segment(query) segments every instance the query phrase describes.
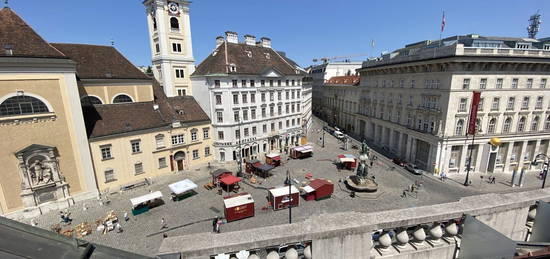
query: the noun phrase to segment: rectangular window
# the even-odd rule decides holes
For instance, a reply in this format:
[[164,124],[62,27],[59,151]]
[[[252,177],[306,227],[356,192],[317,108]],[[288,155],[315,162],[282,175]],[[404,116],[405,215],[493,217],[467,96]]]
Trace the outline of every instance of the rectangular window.
[[285,99],[288,100],[289,100],[290,93],[287,89],[287,91],[285,91]]
[[199,150],[193,150],[192,153],[193,159],[198,159],[199,157]]
[[541,78],[540,84],[540,88],[544,89],[545,88],[546,88],[547,79],[543,78],[542,80]]
[[222,105],[222,96],[220,95],[215,95],[216,105]]
[[234,121],[235,123],[239,123],[240,121],[240,116],[239,111],[234,111]]
[[167,166],[166,158],[164,157],[162,157],[158,159],[158,165],[159,169],[164,168],[168,167]]
[[205,157],[210,156],[211,155],[210,151],[210,147],[205,147],[204,151],[205,153]]
[[278,127],[279,125],[279,129],[283,129],[283,126],[282,121],[280,121]]
[[274,116],[274,106],[270,106],[270,116]]
[[261,101],[264,102],[266,101],[266,98],[265,93],[261,93]]
[[178,96],[186,96],[186,89],[177,88],[177,92]]
[[282,107],[280,104],[278,107],[278,115],[282,115]]
[[224,140],[224,132],[222,131],[218,131],[218,140]]
[[247,83],[247,80],[242,80],[241,83],[242,87],[246,87]]
[[263,131],[263,133],[267,133],[267,126],[265,123],[262,127]]
[[181,44],[179,43],[172,43],[173,52],[179,53],[182,52]]
[[533,85],[533,80],[534,79],[531,78],[527,79],[526,87],[527,89],[531,89]]
[[102,157],[103,160],[110,159],[112,158],[111,147],[111,145],[108,145],[104,146],[100,146]]
[[217,122],[219,123],[223,123],[223,112],[219,111],[217,113]]
[[269,80],[269,86],[272,86],[270,87],[274,86],[274,81],[273,80]]
[[270,101],[274,101],[274,93],[272,92],[268,93],[270,94]]
[[515,102],[515,97],[509,97],[509,99],[507,105],[506,110],[514,110]]
[[254,120],[256,119],[256,109],[251,109],[251,119]]
[[255,86],[255,81],[254,80],[250,80],[250,86],[253,87]]
[[139,153],[141,152],[140,145],[140,140],[135,140],[131,141],[131,147],[132,153]]
[[498,89],[502,89],[503,85],[503,78],[499,78],[496,80],[496,84],[495,88]]
[[281,101],[282,99],[282,93],[280,90],[277,94],[277,100]]
[[242,95],[242,100],[243,104],[248,103],[247,96],[246,92],[245,94],[244,92]]
[[261,80],[260,83],[260,84],[262,87],[265,86],[265,80]]
[[257,127],[255,126],[253,127],[252,128],[252,135],[256,135],[257,133]]
[[250,97],[251,103],[255,103],[255,93],[251,93],[250,95],[251,99]]
[[511,88],[513,89],[517,89],[519,80],[518,78],[514,78],[512,81],[512,83]]
[[198,136],[196,135],[198,135],[196,130],[192,130],[194,131],[191,131],[191,139],[192,141],[196,141],[198,140]]
[[160,134],[156,136],[155,135],[156,145],[157,149],[164,148],[165,146],[164,139],[164,135]]
[[175,69],[176,77],[177,78],[184,78],[184,69]]
[[143,168],[143,164],[140,162],[136,163],[134,165],[135,172],[135,175],[143,174],[144,173]]
[[522,106],[522,110],[525,110],[529,108],[529,104],[530,98],[528,97],[524,97],[523,99]]
[[172,145],[178,145],[183,144],[185,143],[184,138],[184,134],[177,134],[179,135],[174,135],[171,137],[172,143]]
[[469,89],[470,81],[470,79],[468,78],[464,79],[463,80],[463,84],[462,89]]
[[486,89],[487,82],[487,78],[482,78],[480,81],[480,89]]
[[484,111],[483,110],[484,102],[484,98],[480,98],[479,104],[478,107],[478,112]]
[[285,81],[285,86],[290,86],[290,81],[288,80]]
[[160,45],[157,43],[155,46],[156,53],[159,53],[160,51]]
[[543,96],[538,96],[537,99],[536,105],[535,109],[542,109],[543,103]]
[[416,80],[411,80],[411,88],[415,88]]
[[239,101],[238,94],[233,94],[233,103],[235,104],[239,104]]
[[238,130],[235,130],[235,136],[236,138],[240,138],[240,130],[236,129]]
[[499,109],[500,98],[496,97],[492,99],[494,100],[493,101],[491,106],[491,110],[494,111],[498,111]]
[[402,78],[399,83],[399,87],[402,88],[404,87],[404,81]]
[[286,104],[285,109],[286,110],[286,114],[289,114],[290,112],[290,105],[288,104]]
[[110,169],[105,171],[104,170],[105,179],[105,183],[107,183],[111,182],[116,181],[116,179],[115,175],[114,170]]
[[286,127],[288,128],[290,125],[290,121],[288,120],[286,120]]
[[217,88],[219,88],[221,84],[220,81],[221,80],[214,80],[214,86]]
[[292,82],[292,86],[295,86],[295,80],[290,81]]
[[295,99],[295,93],[293,89],[291,92],[291,99]]
[[277,86],[281,86],[281,80],[278,80],[277,82]]
[[238,81],[236,80],[232,80],[232,85],[234,88],[238,87]]
[[458,112],[466,112],[467,103],[468,99],[466,98],[461,98],[460,101],[459,105]]
[[271,125],[270,129],[271,127],[271,131],[275,131],[276,130],[275,127],[275,123],[271,123],[270,127]]
[[264,107],[261,108],[262,118],[266,118],[266,108]]
[[203,128],[203,139],[209,139],[209,128]]
[[248,120],[248,110],[243,110],[243,120],[246,121]]

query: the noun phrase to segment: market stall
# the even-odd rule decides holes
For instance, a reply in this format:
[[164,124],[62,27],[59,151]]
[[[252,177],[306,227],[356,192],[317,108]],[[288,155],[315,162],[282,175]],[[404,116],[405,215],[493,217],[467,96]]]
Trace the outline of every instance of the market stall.
[[318,200],[328,198],[331,196],[334,190],[334,185],[330,180],[320,179],[314,179],[316,180],[312,180],[309,184],[302,188],[305,194],[304,199],[308,201],[314,200]]
[[[274,210],[286,209],[289,205],[293,207],[299,206],[299,190],[294,186],[292,184],[289,191],[289,186],[278,187],[269,189],[268,198],[269,201],[272,205]],[[290,192],[290,197],[288,196]]]
[[231,174],[225,174],[223,177],[219,178],[219,182],[221,187],[228,192],[233,191],[238,191],[240,188],[239,184],[238,184],[241,180],[241,178],[234,176]]
[[197,186],[194,182],[188,179],[185,179],[185,180],[170,184],[168,186],[171,191],[172,200],[175,201],[179,201],[183,199],[187,198],[196,194],[197,193],[193,190],[198,187]]
[[311,157],[313,153],[313,147],[309,145],[305,145],[301,146],[293,147],[290,151],[290,157],[294,159],[300,159],[304,158]]
[[212,182],[215,183],[219,182],[219,179],[223,177],[228,174],[230,175],[234,174],[229,170],[225,169],[218,169],[213,172],[212,173]]
[[271,165],[275,167],[276,167],[281,165],[281,158],[280,154],[274,153],[268,153],[270,154],[266,154],[266,164]]
[[347,169],[349,170],[353,170],[357,165],[357,159],[354,155],[348,154],[340,154],[342,155],[338,155],[338,160],[342,167]]
[[130,199],[130,201],[132,205],[132,214],[134,215],[138,215],[142,213],[146,212],[152,208],[162,205],[164,203],[162,199],[163,195],[160,191],[156,191],[142,196]]
[[228,222],[239,220],[245,218],[254,216],[254,201],[251,195],[247,193],[241,193],[235,195],[224,197],[224,207],[225,217]]
[[254,159],[255,160],[250,160],[245,162],[246,166],[245,172],[250,174],[255,173],[257,167],[261,166],[262,164],[260,160]]

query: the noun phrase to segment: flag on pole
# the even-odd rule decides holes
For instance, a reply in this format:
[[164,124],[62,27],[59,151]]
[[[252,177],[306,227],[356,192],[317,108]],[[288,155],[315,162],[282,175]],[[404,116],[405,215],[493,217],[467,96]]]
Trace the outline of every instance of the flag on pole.
[[441,25],[441,32],[443,32],[446,24],[445,16],[445,12],[443,10],[443,13]]

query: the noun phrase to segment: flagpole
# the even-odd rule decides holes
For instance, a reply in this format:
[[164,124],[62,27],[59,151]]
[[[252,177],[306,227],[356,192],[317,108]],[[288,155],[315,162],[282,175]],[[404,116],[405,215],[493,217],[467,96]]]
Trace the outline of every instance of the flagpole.
[[[445,19],[445,11],[443,11],[442,19],[441,24],[440,34],[439,37],[438,48],[442,47],[441,46],[442,33],[444,30],[446,22]],[[437,48],[434,48],[434,57],[435,59],[436,55]]]

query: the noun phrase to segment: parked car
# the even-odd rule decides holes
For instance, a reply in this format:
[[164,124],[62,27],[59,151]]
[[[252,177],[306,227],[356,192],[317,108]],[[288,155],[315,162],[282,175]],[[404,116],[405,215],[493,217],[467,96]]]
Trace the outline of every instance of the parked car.
[[289,248],[293,248],[297,251],[298,255],[299,256],[303,256],[304,254],[305,245],[300,243],[296,243],[298,244],[290,245],[284,245],[280,247],[279,247],[277,251],[280,257],[282,258],[284,257],[286,252]]
[[423,174],[423,170],[422,170],[415,165],[413,164],[406,164],[405,167],[406,170],[411,172],[411,173],[419,175]]
[[330,134],[333,134],[334,131],[331,127],[325,126],[324,125],[323,130],[324,130]]
[[393,161],[392,159],[393,163],[394,163],[402,167],[404,167],[406,164],[406,162],[397,157],[395,157],[394,159],[393,157]]
[[333,135],[337,138],[340,139],[344,138],[344,134],[340,131],[334,131]]

